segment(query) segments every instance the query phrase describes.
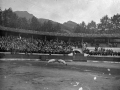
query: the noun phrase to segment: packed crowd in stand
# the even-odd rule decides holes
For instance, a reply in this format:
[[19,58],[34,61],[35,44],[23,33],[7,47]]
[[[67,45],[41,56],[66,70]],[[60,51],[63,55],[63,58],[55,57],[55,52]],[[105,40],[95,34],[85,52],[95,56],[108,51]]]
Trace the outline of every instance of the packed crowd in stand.
[[94,55],[105,56],[120,56],[120,52],[113,51],[112,49],[105,49],[101,47],[95,47],[95,50],[94,51],[90,51],[89,49],[84,50],[84,52],[90,55]]
[[64,41],[53,40],[47,41],[47,40],[45,41],[41,39],[26,38],[22,37],[13,36],[9,36],[5,37],[7,36],[3,36],[1,37],[0,38],[0,51],[5,51],[14,52],[12,53],[16,52],[31,53],[43,53],[58,54],[63,54],[70,53],[72,50],[72,46],[71,46],[72,44],[64,42]]
[[93,55],[118,55],[116,56],[120,55],[120,52],[113,52],[113,50],[105,50],[104,48],[96,47],[94,51],[90,51],[90,50],[85,47],[87,47],[87,43],[82,43],[78,41],[79,42],[69,42],[68,40],[68,42],[61,40],[55,39],[57,40],[48,40],[38,39],[32,38],[28,38],[17,36],[0,36],[0,51],[3,52],[19,53],[40,53],[55,54],[68,54],[72,52],[73,51],[73,47],[83,48],[82,49],[83,51],[88,54]]

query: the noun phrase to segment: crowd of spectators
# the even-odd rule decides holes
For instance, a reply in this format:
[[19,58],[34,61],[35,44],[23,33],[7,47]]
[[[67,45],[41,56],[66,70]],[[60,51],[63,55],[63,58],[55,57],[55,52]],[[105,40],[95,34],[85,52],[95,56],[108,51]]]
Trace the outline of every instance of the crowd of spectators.
[[90,49],[86,49],[84,52],[90,55],[94,55],[105,56],[120,56],[120,52],[113,51],[112,49],[105,49],[101,47],[95,47],[95,50],[93,51],[88,50]]
[[63,54],[70,53],[72,50],[72,45],[76,45],[74,44],[62,41],[61,39],[61,41],[57,40],[49,40],[51,41],[45,40],[45,41],[41,39],[37,39],[29,38],[14,36],[1,36],[0,39],[0,51],[5,52],[5,51],[7,52],[18,53],[16,52],[27,53],[43,53],[58,54]]
[[55,54],[68,54],[72,52],[73,51],[73,47],[82,48],[83,51],[88,54],[93,55],[120,55],[120,52],[113,52],[113,50],[105,50],[104,48],[96,47],[94,51],[90,51],[89,49],[86,49],[87,45],[87,43],[82,43],[78,41],[77,42],[73,42],[67,41],[68,42],[61,40],[56,39],[54,40],[55,39],[49,40],[38,39],[36,38],[37,39],[33,38],[27,38],[19,36],[14,36],[10,35],[12,36],[0,36],[0,51],[3,52],[19,53],[40,53]]

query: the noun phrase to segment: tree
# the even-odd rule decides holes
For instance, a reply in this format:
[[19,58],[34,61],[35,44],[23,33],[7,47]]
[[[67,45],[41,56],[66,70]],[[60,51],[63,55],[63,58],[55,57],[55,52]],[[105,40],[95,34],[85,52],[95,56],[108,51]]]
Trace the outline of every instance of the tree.
[[112,25],[111,20],[107,15],[101,18],[103,19],[100,19],[100,23],[98,25],[98,29],[105,31],[106,30],[111,30],[112,29]]
[[87,29],[90,33],[96,33],[97,31],[97,26],[96,22],[92,21],[89,23],[88,22]]
[[96,22],[92,21],[89,23],[88,22],[87,29],[91,30],[95,30],[97,27]]
[[87,30],[85,22],[83,20],[83,22],[76,26],[74,33],[87,33],[87,31],[85,30]]
[[30,29],[35,30],[39,30],[41,26],[40,23],[37,18],[33,16],[31,20],[30,27]]
[[41,31],[47,31],[47,26],[46,28],[47,23],[45,21],[41,26]]
[[7,26],[10,27],[10,24],[14,21],[12,20],[13,18],[12,19],[13,12],[11,8],[10,7],[7,11],[7,16],[6,14],[7,18]]
[[50,32],[56,32],[57,29],[57,32],[59,28],[60,30],[60,26],[58,25],[54,26],[52,22],[49,20],[46,22],[45,21],[41,28],[43,30],[41,31]]
[[16,28],[18,16],[13,12],[11,8],[7,9],[6,8],[3,12],[0,8],[0,25],[3,25],[4,26]]
[[17,23],[16,20],[17,22],[18,17],[12,10],[10,7],[9,9],[5,9],[2,13],[1,18],[2,16],[2,25],[5,26],[10,27],[14,27],[15,28]]
[[77,25],[74,31],[74,33],[80,33],[80,25]]
[[7,26],[8,23],[6,22],[8,21],[7,16],[7,10],[5,9],[2,14],[2,22],[3,26]]
[[2,11],[0,7],[0,25],[2,25]]
[[51,21],[49,20],[46,24],[47,31],[49,32],[53,32],[54,28],[53,30],[53,25]]
[[117,14],[112,17],[111,18],[112,23],[114,31],[115,30],[116,30],[120,29],[120,14]]
[[53,33],[54,32],[61,32],[61,27],[59,23],[57,23],[54,27]]
[[85,29],[86,29],[86,25],[84,21],[81,22],[83,23],[80,23],[81,26]]
[[17,28],[24,29],[28,29],[29,25],[27,19],[25,18],[18,18],[17,21]]
[[13,12],[9,20],[9,27],[16,28],[17,28],[17,25],[18,21],[17,23],[18,19],[18,16]]

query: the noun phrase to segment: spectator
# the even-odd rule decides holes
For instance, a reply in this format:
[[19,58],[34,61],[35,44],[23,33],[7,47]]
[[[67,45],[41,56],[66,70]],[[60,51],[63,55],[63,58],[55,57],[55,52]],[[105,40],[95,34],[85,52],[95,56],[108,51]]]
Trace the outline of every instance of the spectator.
[[46,40],[46,41],[39,39],[28,38],[15,36],[1,36],[0,39],[0,51],[5,52],[20,53],[18,52],[27,53],[42,53],[57,54],[67,54],[71,52],[72,52],[72,48],[75,47],[80,47],[81,49],[81,45],[83,47],[83,51],[86,53],[90,54],[91,55],[120,55],[120,53],[118,52],[113,52],[113,50],[106,50],[102,48],[100,49],[99,47],[99,50],[97,46],[95,50],[96,51],[91,51],[86,48],[87,47],[87,43],[80,44],[82,43],[80,42],[70,42],[72,41],[66,42],[62,40],[49,40],[51,41]]

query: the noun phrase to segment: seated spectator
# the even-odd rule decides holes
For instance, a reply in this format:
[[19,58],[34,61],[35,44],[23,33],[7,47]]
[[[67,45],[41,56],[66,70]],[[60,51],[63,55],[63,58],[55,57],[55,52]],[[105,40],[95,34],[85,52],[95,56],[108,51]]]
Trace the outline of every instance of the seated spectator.
[[106,49],[96,47],[95,50],[96,51],[91,51],[86,48],[87,47],[85,42],[82,46],[81,43],[82,42],[74,42],[70,41],[66,42],[62,40],[49,40],[51,41],[46,40],[46,41],[39,39],[28,38],[15,36],[10,35],[12,36],[1,36],[0,39],[0,51],[3,52],[11,52],[12,54],[17,53],[42,53],[57,54],[67,54],[71,52],[72,52],[72,48],[75,47],[81,48],[83,45],[84,52],[91,55],[120,55],[120,53],[118,52],[113,52],[113,50],[104,50]]

